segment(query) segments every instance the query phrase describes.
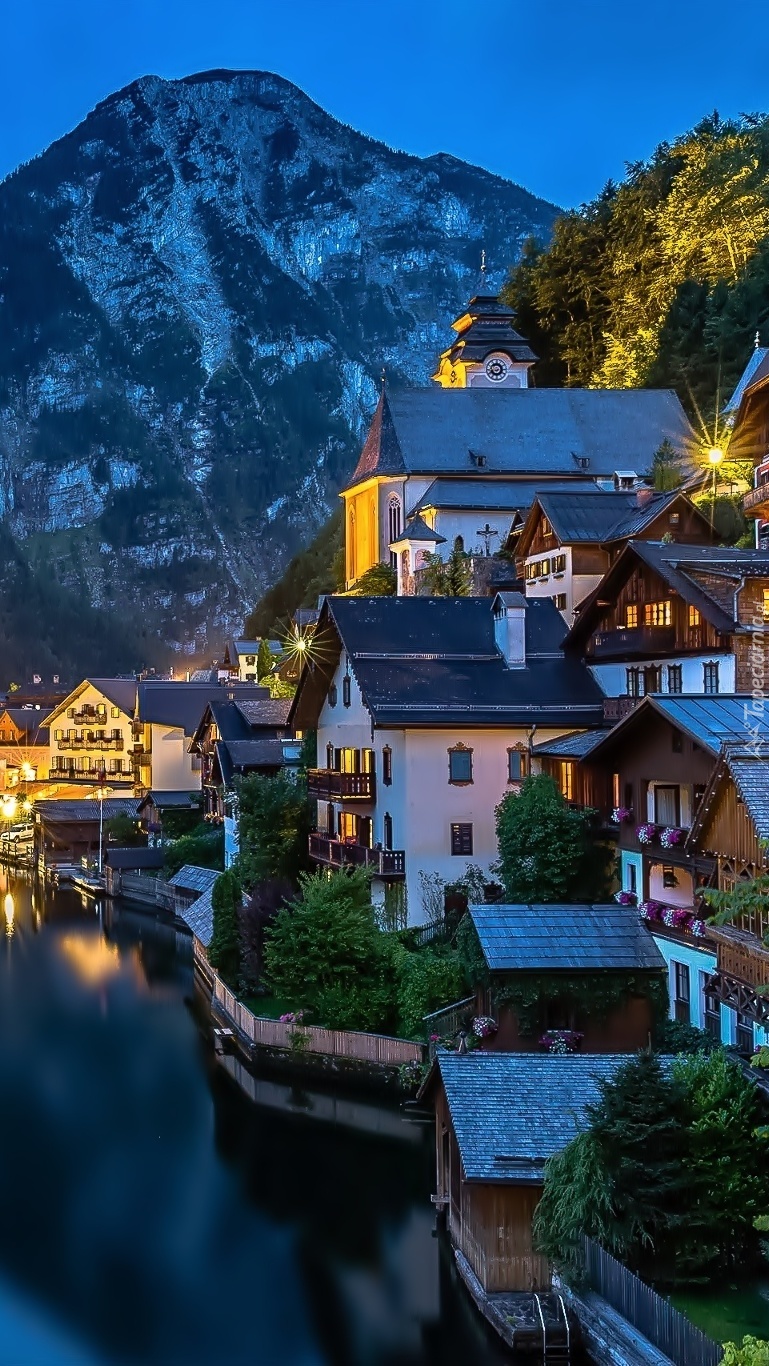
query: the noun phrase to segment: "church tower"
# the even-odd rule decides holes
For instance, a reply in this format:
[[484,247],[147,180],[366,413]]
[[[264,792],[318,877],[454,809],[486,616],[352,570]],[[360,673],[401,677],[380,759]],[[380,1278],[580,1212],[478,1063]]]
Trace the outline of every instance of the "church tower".
[[527,388],[530,369],[537,359],[527,342],[513,327],[514,313],[492,293],[486,279],[485,253],[483,253],[480,278],[477,291],[463,313],[451,324],[458,337],[442,355],[432,379],[445,388]]

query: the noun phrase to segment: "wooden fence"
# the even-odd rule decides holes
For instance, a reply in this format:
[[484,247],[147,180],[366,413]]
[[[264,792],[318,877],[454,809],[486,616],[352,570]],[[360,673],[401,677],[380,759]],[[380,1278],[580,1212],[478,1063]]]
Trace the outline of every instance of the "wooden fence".
[[706,1335],[672,1305],[592,1240],[584,1237],[585,1272],[590,1288],[605,1300],[626,1320],[678,1366],[719,1366],[723,1359],[723,1347]]
[[213,974],[213,1004],[235,1027],[241,1035],[253,1045],[280,1048],[330,1056],[348,1058],[390,1066],[423,1062],[424,1050],[421,1044],[388,1036],[350,1031],[337,1031],[314,1026],[300,1026],[288,1022],[256,1016],[238,1000],[217,975]]

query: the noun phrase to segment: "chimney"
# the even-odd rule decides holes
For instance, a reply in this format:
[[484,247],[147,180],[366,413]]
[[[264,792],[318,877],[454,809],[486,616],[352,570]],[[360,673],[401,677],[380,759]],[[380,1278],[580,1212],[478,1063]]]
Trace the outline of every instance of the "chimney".
[[640,508],[645,507],[651,500],[654,496],[654,490],[647,487],[639,487],[636,492],[636,505]]
[[513,592],[505,592],[496,594],[493,604],[495,643],[509,668],[525,668],[526,660],[525,631],[526,600],[522,594]]

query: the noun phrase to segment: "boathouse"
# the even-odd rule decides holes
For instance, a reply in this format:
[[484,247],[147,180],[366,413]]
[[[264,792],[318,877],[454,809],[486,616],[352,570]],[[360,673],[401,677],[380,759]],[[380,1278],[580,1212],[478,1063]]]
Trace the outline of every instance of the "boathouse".
[[586,1105],[598,1100],[598,1081],[610,1078],[628,1056],[606,1054],[593,1056],[474,1052],[462,1054],[440,1050],[419,1095],[434,1104],[436,1125],[436,1202],[445,1212],[452,1244],[462,1253],[485,1292],[531,1292],[550,1288],[549,1261],[535,1249],[531,1222],[542,1192],[546,1159],[562,1151],[579,1130]]
[[588,1054],[628,1052],[648,1045],[657,1012],[667,1013],[666,969],[665,960],[635,908],[611,902],[604,905],[477,905],[468,909],[479,947],[475,1013],[496,1020],[497,1032],[485,1041],[485,1047],[506,1051],[540,1051],[555,1031],[566,1031],[572,1036],[568,1045]]

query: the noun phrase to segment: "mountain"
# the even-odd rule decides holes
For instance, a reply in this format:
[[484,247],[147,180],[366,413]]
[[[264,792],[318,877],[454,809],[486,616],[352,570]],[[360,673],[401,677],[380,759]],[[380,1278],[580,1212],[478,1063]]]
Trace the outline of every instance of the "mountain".
[[118,620],[125,633],[156,631],[175,649],[192,652],[208,632],[220,639],[324,522],[355,457],[384,366],[392,383],[425,384],[454,317],[472,292],[483,245],[499,284],[530,234],[548,238],[557,210],[517,186],[442,153],[424,160],[393,150],[339,123],[290,83],[270,73],[214,71],[175,81],[144,77],[100,104],[76,129],[0,184],[0,516],[38,581],[56,584]]

